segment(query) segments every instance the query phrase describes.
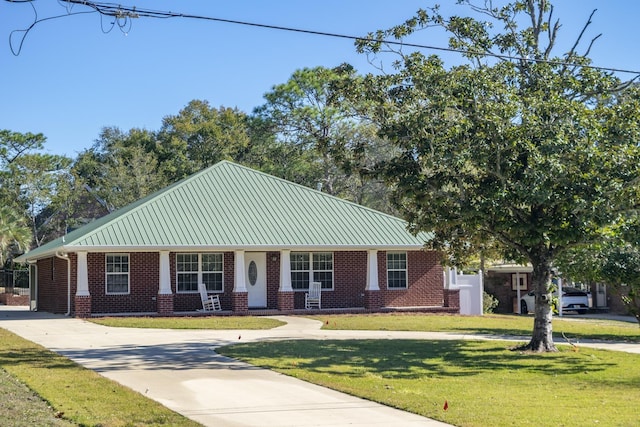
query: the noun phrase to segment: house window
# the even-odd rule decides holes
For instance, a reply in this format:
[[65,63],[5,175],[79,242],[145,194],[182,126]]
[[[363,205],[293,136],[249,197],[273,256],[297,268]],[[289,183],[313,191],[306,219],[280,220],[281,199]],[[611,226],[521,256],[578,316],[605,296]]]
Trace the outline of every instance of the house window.
[[527,274],[525,273],[513,273],[512,276],[512,290],[518,290],[518,286],[521,290],[527,290],[528,286],[527,285]]
[[387,252],[387,287],[390,289],[407,289],[407,259],[406,252]]
[[129,254],[106,254],[106,294],[127,294],[130,292],[129,287]]
[[290,254],[291,272],[291,281],[293,290],[308,290],[311,281],[322,282],[322,289],[333,289],[333,253],[329,252],[305,253],[293,252]]
[[198,292],[198,283],[204,283],[208,291],[223,292],[223,254],[219,253],[186,253],[186,254],[176,254],[177,286],[177,292]]

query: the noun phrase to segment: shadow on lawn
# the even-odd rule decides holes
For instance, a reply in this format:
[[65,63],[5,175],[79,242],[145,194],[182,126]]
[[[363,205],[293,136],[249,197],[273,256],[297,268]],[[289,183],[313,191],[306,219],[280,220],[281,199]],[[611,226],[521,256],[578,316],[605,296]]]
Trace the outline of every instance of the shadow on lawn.
[[[609,342],[640,342],[640,328],[636,331],[631,332],[627,335],[600,333],[592,333],[588,334],[565,331],[560,327],[558,328],[554,327],[553,333],[554,339],[557,344],[561,344],[566,343],[563,334],[574,343],[582,341],[606,343]],[[531,329],[513,328],[502,328],[490,327],[484,328],[478,327],[471,330],[467,327],[452,327],[448,330],[453,333],[458,333],[482,336],[499,337],[504,338],[513,337],[513,339],[530,339],[532,331]]]
[[304,369],[320,372],[358,377],[372,374],[395,379],[415,379],[426,375],[434,377],[450,377],[475,375],[493,371],[520,370],[558,376],[605,370],[608,365],[601,360],[589,358],[570,352],[540,354],[522,353],[509,350],[506,343],[492,343],[468,341],[381,340],[325,341],[304,340],[278,342],[239,344],[219,350],[225,355],[250,361],[259,366],[261,358],[274,359],[284,361],[278,369]]

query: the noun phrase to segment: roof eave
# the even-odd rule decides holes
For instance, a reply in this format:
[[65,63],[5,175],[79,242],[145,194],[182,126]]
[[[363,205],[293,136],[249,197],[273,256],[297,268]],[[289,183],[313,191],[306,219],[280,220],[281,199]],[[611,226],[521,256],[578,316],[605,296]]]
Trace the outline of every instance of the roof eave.
[[238,244],[236,245],[141,245],[117,246],[96,246],[70,245],[63,248],[63,252],[77,252],[81,251],[94,252],[155,252],[166,250],[173,252],[182,251],[234,251],[238,250],[251,251],[275,251],[286,250],[299,251],[303,250],[310,251],[329,250],[333,251],[366,250],[404,251],[422,250],[425,245],[417,244],[386,244],[378,245],[372,244],[344,245],[326,244],[328,245],[308,244],[300,244],[286,245],[282,244],[262,245],[254,245]]

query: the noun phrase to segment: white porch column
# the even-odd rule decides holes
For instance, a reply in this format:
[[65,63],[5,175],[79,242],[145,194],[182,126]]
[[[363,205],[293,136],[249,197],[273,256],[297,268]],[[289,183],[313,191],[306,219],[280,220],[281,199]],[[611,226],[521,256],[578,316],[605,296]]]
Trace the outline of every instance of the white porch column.
[[77,287],[76,296],[90,296],[88,285],[88,276],[87,255],[87,251],[78,251],[77,254]]
[[158,293],[164,295],[172,295],[170,273],[170,262],[169,251],[160,251],[159,289]]
[[293,290],[291,284],[291,277],[290,250],[280,250],[280,285],[279,292],[292,292]]
[[367,261],[367,270],[366,285],[365,290],[370,291],[376,291],[380,290],[379,286],[378,275],[378,262],[377,258],[378,252],[377,250],[368,250]]
[[238,293],[241,292],[247,292],[246,284],[245,279],[245,250],[236,250],[234,254],[234,292]]

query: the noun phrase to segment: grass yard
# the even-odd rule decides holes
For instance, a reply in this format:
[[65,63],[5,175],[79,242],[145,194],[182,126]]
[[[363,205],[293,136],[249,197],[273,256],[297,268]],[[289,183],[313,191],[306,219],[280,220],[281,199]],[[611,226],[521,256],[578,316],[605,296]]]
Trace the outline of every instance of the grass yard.
[[31,390],[11,375],[2,369],[0,369],[0,418],[4,427],[28,427],[37,426],[66,427],[77,425],[58,417],[61,415],[57,414],[47,403]]
[[[639,418],[637,405],[640,400],[640,355],[580,348],[576,351],[563,345],[558,353],[534,354],[511,351],[505,342],[391,340],[329,340],[325,341],[305,340],[232,345],[218,350],[221,354],[331,388],[459,426],[491,427],[496,426],[637,426]],[[445,401],[449,409],[444,410]]]
[[[531,336],[533,325],[533,316],[495,315],[473,316],[443,315],[424,314],[420,315],[412,314],[373,314],[369,315],[338,315],[312,316],[324,323],[323,329],[348,330],[385,330],[408,331],[434,331],[475,334],[522,336]],[[564,342],[562,333],[573,342],[582,339],[615,341],[640,342],[640,328],[638,323],[634,323],[619,321],[579,318],[568,316],[564,319],[554,318],[552,323],[554,334],[558,343]]]
[[101,325],[113,327],[140,328],[177,329],[206,329],[219,330],[242,329],[246,330],[271,329],[286,324],[277,320],[263,317],[247,316],[210,316],[208,317],[116,317],[92,318],[87,320]]
[[75,425],[108,427],[131,426],[196,426],[200,425],[131,390],[78,365],[70,360],[0,328],[0,422],[4,426],[62,426]]

